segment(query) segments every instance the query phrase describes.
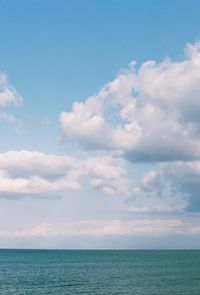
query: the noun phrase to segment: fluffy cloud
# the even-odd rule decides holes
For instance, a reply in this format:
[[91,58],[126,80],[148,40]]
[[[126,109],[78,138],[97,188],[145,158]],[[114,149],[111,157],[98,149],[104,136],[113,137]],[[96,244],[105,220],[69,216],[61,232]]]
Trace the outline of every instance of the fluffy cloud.
[[192,211],[200,211],[200,181],[199,183],[200,175],[200,161],[195,161],[197,162],[179,162],[168,164],[163,165],[161,169],[160,174],[161,172],[166,180],[166,181],[170,182],[172,187],[177,195],[177,191],[178,192],[184,196],[188,203],[187,210]]
[[138,69],[133,61],[127,70],[123,70],[114,80],[103,87],[98,94],[90,97],[84,102],[74,102],[71,112],[62,112],[60,116],[60,121],[63,140],[71,139],[76,140],[87,147],[98,149],[107,149],[122,150],[130,161],[158,161],[195,160],[200,158],[200,48],[200,42],[193,44],[188,44],[186,48],[186,58],[182,61],[173,61],[168,58],[159,63],[152,61],[148,61],[144,63]]
[[124,195],[128,195],[129,191],[129,182],[126,178],[126,174],[125,170],[124,165],[125,164],[123,160],[119,158],[115,158],[108,156],[98,156],[93,158],[88,158],[85,162],[85,166],[91,183],[94,188],[102,190],[106,194],[112,196],[118,194]]
[[145,175],[140,185],[134,189],[128,203],[128,207],[126,210],[130,212],[138,212],[142,213],[153,212],[166,212],[170,213],[174,212],[193,211],[200,211],[200,181],[199,183],[200,175],[200,164],[199,160],[194,162],[177,162],[165,164],[161,165],[160,169],[151,171]]
[[81,188],[82,180],[89,182],[93,187],[101,190],[106,194],[110,195],[123,194],[127,194],[128,190],[128,183],[125,177],[124,167],[124,162],[120,159],[109,156],[105,156],[93,157],[81,160],[66,156],[48,155],[39,152],[23,151],[11,151],[0,154],[0,197],[14,197],[36,195],[50,196],[58,194],[63,194],[70,190],[75,190]]

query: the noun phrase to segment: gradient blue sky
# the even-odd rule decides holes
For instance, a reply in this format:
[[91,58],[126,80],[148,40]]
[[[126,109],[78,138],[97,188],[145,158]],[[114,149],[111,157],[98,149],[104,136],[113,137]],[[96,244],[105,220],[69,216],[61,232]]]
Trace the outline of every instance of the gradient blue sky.
[[[0,152],[0,247],[79,248],[200,248],[199,200],[200,158],[200,94],[200,32],[200,1],[116,1],[86,1],[18,0],[12,1],[0,0],[0,131],[1,135]],[[154,59],[155,63],[143,64]],[[135,60],[137,65],[128,65]],[[89,99],[94,94],[93,100]]]

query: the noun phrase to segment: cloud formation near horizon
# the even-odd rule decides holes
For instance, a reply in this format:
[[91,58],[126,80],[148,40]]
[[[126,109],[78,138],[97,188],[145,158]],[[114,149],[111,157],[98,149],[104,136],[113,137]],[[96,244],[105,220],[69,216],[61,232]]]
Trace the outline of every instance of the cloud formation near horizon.
[[73,237],[91,237],[95,238],[112,237],[121,237],[125,236],[132,237],[144,236],[149,237],[156,237],[168,235],[179,235],[192,236],[199,235],[200,231],[200,227],[199,223],[194,225],[193,223],[189,222],[182,221],[177,219],[143,219],[125,220],[115,219],[113,220],[82,220],[79,222],[69,222],[66,224],[59,224],[45,223],[29,226],[19,227],[15,229],[8,227],[0,227],[0,237],[2,238],[6,237],[13,238],[49,238],[62,237],[66,238]]

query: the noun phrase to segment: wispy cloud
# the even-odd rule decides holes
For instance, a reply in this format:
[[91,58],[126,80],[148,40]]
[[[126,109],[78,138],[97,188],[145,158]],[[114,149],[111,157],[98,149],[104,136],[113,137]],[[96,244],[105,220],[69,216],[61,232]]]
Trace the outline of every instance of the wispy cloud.
[[22,104],[23,100],[22,96],[19,95],[15,89],[9,82],[7,77],[4,72],[0,72],[0,121],[10,123],[16,125],[17,129],[20,129],[22,126],[22,122],[11,113],[6,110],[8,108],[11,106],[18,106]]
[[14,87],[10,84],[6,75],[5,74],[5,73],[0,72],[0,107],[2,108],[6,107],[10,105],[19,105],[21,104],[23,100],[22,98],[17,92]]
[[69,222],[66,224],[55,224],[47,222],[30,226],[19,226],[15,229],[7,227],[0,227],[0,237],[13,237],[27,238],[34,237],[44,238],[57,237],[79,237],[83,236],[90,237],[97,237],[101,238],[108,237],[120,237],[125,236],[134,237],[140,236],[153,237],[157,237],[165,235],[198,235],[200,232],[200,224],[192,225],[194,224],[186,222],[176,219],[140,219],[124,221],[125,220],[116,219],[114,220],[83,220],[79,222]]

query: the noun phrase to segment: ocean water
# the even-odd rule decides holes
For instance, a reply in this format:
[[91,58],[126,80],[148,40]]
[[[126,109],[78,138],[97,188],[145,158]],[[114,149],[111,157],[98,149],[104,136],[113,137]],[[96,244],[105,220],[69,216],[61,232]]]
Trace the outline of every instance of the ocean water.
[[107,294],[158,295],[200,295],[200,251],[196,250],[147,251],[145,250],[138,251],[132,250],[74,250],[0,250],[0,294],[9,295],[31,295],[50,294],[57,295],[90,294],[94,295]]

